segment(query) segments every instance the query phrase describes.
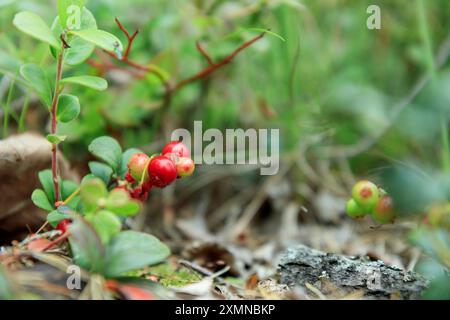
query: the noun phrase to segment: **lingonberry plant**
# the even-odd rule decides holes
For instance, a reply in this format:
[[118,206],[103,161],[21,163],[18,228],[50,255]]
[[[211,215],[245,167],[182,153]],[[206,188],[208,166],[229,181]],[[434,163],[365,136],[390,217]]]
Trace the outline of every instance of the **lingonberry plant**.
[[[49,44],[51,53],[55,59],[55,81],[50,81],[46,70],[35,64],[25,63],[20,70],[21,75],[40,98],[49,112],[50,122],[50,131],[47,138],[51,144],[51,170],[44,170],[38,174],[43,188],[35,190],[32,195],[32,200],[35,205],[47,211],[47,223],[60,232],[61,236],[41,249],[45,251],[68,239],[74,262],[87,270],[101,274],[108,278],[118,277],[129,271],[162,261],[169,255],[169,248],[153,236],[133,231],[121,231],[124,220],[140,212],[142,201],[146,201],[153,186],[162,188],[175,181],[177,177],[186,177],[194,172],[194,163],[189,157],[189,151],[181,142],[175,141],[169,143],[163,150],[163,154],[150,156],[137,149],[130,149],[123,151],[120,145],[115,139],[106,136],[95,139],[89,146],[89,151],[100,160],[88,163],[91,173],[83,177],[80,184],[60,178],[58,164],[58,147],[67,137],[58,134],[58,123],[73,121],[80,114],[80,103],[77,97],[66,92],[69,85],[79,85],[98,90],[105,90],[108,84],[103,78],[87,75],[77,75],[65,76],[64,69],[71,66],[71,74],[76,74],[76,66],[88,59],[96,46],[118,57],[122,56],[122,44],[117,37],[103,30],[98,29],[94,16],[84,5],[84,1],[58,1],[59,14],[50,28],[38,15],[27,11],[16,14],[13,23],[18,29],[35,38]],[[125,53],[125,58],[128,54],[129,46]],[[73,11],[75,16],[67,15]]]

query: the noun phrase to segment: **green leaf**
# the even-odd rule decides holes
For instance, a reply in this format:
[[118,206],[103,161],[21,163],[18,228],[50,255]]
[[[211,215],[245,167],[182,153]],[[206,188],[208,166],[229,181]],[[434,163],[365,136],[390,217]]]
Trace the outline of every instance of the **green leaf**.
[[85,3],[85,0],[58,0],[57,2],[60,24],[63,29],[72,29],[74,24],[76,24],[76,22],[72,20],[81,19],[82,9]]
[[60,83],[70,83],[77,84],[101,91],[106,89],[108,85],[107,81],[104,79],[99,77],[93,76],[73,76],[75,77],[70,77],[62,79]]
[[54,203],[55,202],[55,198],[53,180],[52,171],[48,169],[39,172],[38,175],[41,185],[42,185],[46,195],[50,202],[50,203]]
[[91,153],[100,159],[104,161],[114,169],[115,173],[121,164],[122,150],[118,142],[114,139],[110,137],[106,136],[102,136],[92,141],[88,148]]
[[113,236],[120,232],[121,228],[121,222],[119,218],[111,212],[106,210],[102,210],[96,213],[92,213],[86,216],[86,220],[89,221],[99,236],[103,244],[107,244]]
[[111,177],[113,173],[113,171],[111,167],[103,163],[94,161],[92,161],[88,163],[91,173],[92,173],[97,177],[101,179],[106,185],[108,185],[111,179]]
[[134,231],[123,231],[114,237],[106,249],[105,275],[109,277],[116,277],[128,272],[150,265],[156,264],[161,262],[169,256],[170,252],[169,248],[155,237],[151,235]]
[[106,198],[108,193],[105,185],[103,181],[98,178],[93,178],[82,182],[80,189],[80,193],[83,204],[88,211],[96,209],[100,200]]
[[68,198],[72,193],[76,191],[79,186],[77,183],[69,180],[64,180],[61,185],[61,194],[63,198],[64,199]]
[[71,31],[70,30],[70,34],[76,35],[82,39],[99,47],[107,51],[114,52],[122,52],[123,46],[119,39],[115,36],[103,30],[97,29],[83,29],[85,30]]
[[60,222],[66,218],[68,217],[55,210],[52,210],[47,216],[47,220],[50,224],[52,227],[56,227],[59,223]]
[[286,41],[285,38],[278,34],[267,29],[261,28],[249,28],[245,30],[261,32],[262,33],[266,33],[275,37],[279,39],[284,42]]
[[52,93],[50,83],[44,71],[38,65],[32,64],[24,64],[20,69],[20,73],[23,77],[37,93],[47,107],[50,107],[52,102]]
[[63,135],[49,134],[47,135],[47,139],[50,143],[55,144],[59,144],[59,143],[64,141],[65,140],[67,136]]
[[[78,184],[72,181],[68,180],[64,180],[61,185],[61,194],[63,199],[65,200],[80,187]],[[68,204],[67,202],[67,206],[73,209],[76,209],[80,199],[80,195],[76,195]],[[58,209],[61,208],[60,206]]]
[[42,189],[38,189],[34,190],[31,197],[32,201],[36,206],[40,208],[48,211],[52,211],[54,209],[50,202],[45,193]]
[[123,179],[128,170],[128,167],[127,167],[129,160],[131,157],[133,155],[137,153],[142,153],[142,151],[138,149],[134,148],[129,148],[131,149],[128,149],[122,154],[120,168],[119,173],[118,173]]
[[91,272],[97,272],[102,273],[105,261],[105,249],[98,235],[93,227],[83,218],[79,216],[74,216],[70,229],[71,235],[69,239],[75,263],[81,267]]
[[78,97],[71,95],[65,94],[61,94],[59,98],[58,104],[57,115],[57,120],[61,122],[66,123],[71,121],[77,118],[80,112],[80,106],[79,102]]
[[32,12],[27,11],[23,11],[16,14],[14,18],[13,23],[19,30],[39,40],[46,42],[56,49],[60,50],[60,45],[59,41],[55,38],[50,29],[40,16]]
[[105,207],[111,211],[118,215],[128,217],[126,216],[131,216],[135,215],[139,212],[141,207],[139,202],[130,198],[129,194],[123,189],[119,189],[117,190],[112,190],[109,195],[106,201]]
[[[77,65],[83,62],[90,57],[96,45],[89,43],[78,37],[68,35],[66,40],[71,47],[66,49],[64,59],[65,64],[72,65]],[[92,13],[87,9],[83,6],[81,17],[81,25],[80,29],[97,29],[97,24],[95,19]],[[59,17],[56,17],[52,25],[52,31],[55,36],[59,36],[63,32],[63,28],[61,26]],[[51,46],[53,56],[57,57],[56,56],[56,51]]]

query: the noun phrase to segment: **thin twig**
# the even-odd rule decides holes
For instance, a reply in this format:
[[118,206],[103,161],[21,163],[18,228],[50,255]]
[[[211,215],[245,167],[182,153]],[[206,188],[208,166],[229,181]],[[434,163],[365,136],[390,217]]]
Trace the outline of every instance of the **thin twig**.
[[192,76],[178,82],[174,87],[172,91],[176,91],[180,89],[186,85],[200,79],[207,77],[218,69],[228,64],[243,50],[251,45],[255,42],[264,37],[265,33],[261,33],[261,34],[254,38],[250,40],[245,42],[229,55],[219,62],[218,63],[214,63],[207,68],[204,69]]
[[[170,105],[171,96],[186,85],[195,81],[205,78],[220,68],[228,64],[243,50],[251,45],[255,42],[264,37],[265,32],[250,40],[245,42],[224,59],[217,63],[214,62],[206,51],[199,42],[196,43],[196,47],[208,63],[208,67],[200,71],[194,75],[186,78],[172,85],[165,79],[165,77],[159,69],[149,65],[143,65],[129,59],[132,44],[138,32],[138,29],[131,35],[118,18],[115,18],[116,23],[127,38],[127,43],[124,55],[122,57],[118,57],[115,53],[106,51],[107,54],[115,59],[120,61],[133,68],[144,73],[153,73],[161,82],[165,88],[164,106]],[[92,66],[104,72],[105,70],[117,68],[99,55],[101,63],[91,59],[87,62]]]
[[[66,45],[65,41],[62,41],[62,47],[57,57],[57,68],[55,84],[55,89],[50,113],[51,121],[51,134],[56,135],[57,131],[57,110],[58,106],[59,98],[61,91],[59,85],[61,79],[62,73],[62,68],[64,49],[66,49]],[[55,201],[60,201],[61,197],[58,174],[57,151],[57,144],[52,142],[52,177],[55,195]],[[61,40],[63,37],[61,34]]]
[[214,65],[214,63],[210,56],[209,55],[203,47],[199,41],[197,41],[196,44],[196,46],[198,50],[201,54],[207,61],[210,66]]

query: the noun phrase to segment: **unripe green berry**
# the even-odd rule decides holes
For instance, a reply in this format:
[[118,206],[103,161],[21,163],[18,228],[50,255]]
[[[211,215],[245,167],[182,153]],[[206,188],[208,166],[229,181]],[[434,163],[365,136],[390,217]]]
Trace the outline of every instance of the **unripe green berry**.
[[384,195],[380,198],[376,205],[371,214],[372,218],[377,222],[381,224],[391,223],[393,222],[395,218],[395,214],[393,206],[392,198],[389,196]]
[[371,212],[376,205],[379,199],[379,191],[377,186],[371,182],[366,180],[363,180],[358,182],[353,186],[352,191],[352,196],[356,203],[367,212]]
[[[145,169],[149,162],[149,158],[146,154],[142,153],[139,153],[132,155],[128,163],[128,166],[129,172],[132,178],[136,181],[140,181],[144,172]],[[148,172],[146,172],[144,180],[147,181],[148,179]]]
[[177,162],[175,163],[176,165],[177,173],[179,177],[184,177],[191,176],[195,170],[195,166],[194,162],[191,158],[185,157],[179,157]]
[[356,218],[360,218],[366,215],[367,214],[364,210],[364,209],[359,206],[354,199],[351,199],[347,201],[346,208],[346,212],[348,216],[355,219]]
[[427,218],[428,216],[428,221],[431,226],[438,227],[450,228],[450,204],[436,204],[432,206],[431,207],[428,211]]

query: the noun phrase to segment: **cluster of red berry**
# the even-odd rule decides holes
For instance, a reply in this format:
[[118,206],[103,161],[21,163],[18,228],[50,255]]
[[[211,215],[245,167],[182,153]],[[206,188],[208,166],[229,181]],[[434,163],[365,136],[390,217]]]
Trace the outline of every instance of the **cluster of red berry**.
[[181,142],[177,141],[172,141],[164,147],[161,154],[150,157],[143,153],[134,154],[130,159],[128,163],[128,171],[125,177],[128,184],[122,184],[117,187],[127,190],[130,194],[132,198],[146,201],[152,187],[163,188],[170,184],[178,178],[189,176],[194,172],[195,166],[194,162],[190,157],[189,149]]

